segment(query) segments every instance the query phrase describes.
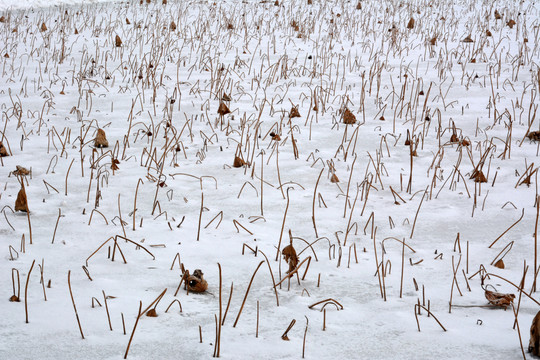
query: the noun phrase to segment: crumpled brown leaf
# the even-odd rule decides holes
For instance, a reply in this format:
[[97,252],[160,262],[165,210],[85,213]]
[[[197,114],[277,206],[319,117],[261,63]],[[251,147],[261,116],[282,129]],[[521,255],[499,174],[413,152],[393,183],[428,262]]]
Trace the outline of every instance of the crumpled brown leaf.
[[488,301],[491,305],[504,307],[505,309],[512,304],[514,299],[515,299],[515,295],[513,294],[507,294],[495,292],[489,290],[485,290],[485,296]]

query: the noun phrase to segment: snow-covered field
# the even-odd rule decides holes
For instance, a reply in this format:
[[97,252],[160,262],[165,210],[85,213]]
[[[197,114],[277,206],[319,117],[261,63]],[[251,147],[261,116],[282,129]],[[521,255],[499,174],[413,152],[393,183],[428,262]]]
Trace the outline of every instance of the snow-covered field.
[[[0,103],[1,107],[0,140],[9,156],[0,157],[0,301],[0,359],[157,359],[190,358],[267,359],[430,359],[434,358],[517,359],[527,355],[531,321],[540,308],[534,281],[539,265],[536,250],[539,143],[526,135],[540,129],[537,111],[540,100],[540,5],[534,1],[307,1],[158,1],[100,2],[3,0],[0,5]],[[182,277],[181,264],[187,270],[201,269],[208,284],[208,291],[196,295],[177,288]],[[515,294],[512,308],[490,307],[484,290]],[[288,265],[280,253],[291,241],[300,261],[299,273],[287,279]],[[29,213],[14,210],[22,182],[27,196]],[[109,148],[95,148],[97,129],[105,130]],[[158,316],[137,315],[151,306]],[[230,114],[217,114],[221,103],[230,109]],[[30,171],[26,176],[15,171],[19,165]],[[287,341],[281,337],[292,322]],[[493,265],[502,258],[504,269]]]

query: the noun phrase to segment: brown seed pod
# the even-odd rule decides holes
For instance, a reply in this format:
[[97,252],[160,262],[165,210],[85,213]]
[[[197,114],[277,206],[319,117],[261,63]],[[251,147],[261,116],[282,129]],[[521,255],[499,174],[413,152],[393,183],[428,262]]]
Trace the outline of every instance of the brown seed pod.
[[246,162],[244,160],[237,156],[235,156],[233,163],[233,167],[238,168],[242,167],[242,166],[246,165]]
[[225,103],[221,102],[220,103],[217,113],[222,116],[227,114],[231,113],[231,112]]
[[474,179],[475,182],[482,183],[486,183],[487,181],[487,179],[481,170],[479,171],[474,171],[472,175],[471,174],[471,179]]
[[534,318],[531,325],[530,332],[530,339],[529,343],[528,352],[531,353],[536,356],[540,356],[540,311],[539,311]]
[[5,16],[1,16],[0,19],[0,23],[4,23],[6,21]]
[[411,17],[407,25],[407,29],[414,29],[415,21],[413,17]]
[[516,22],[512,19],[508,21],[506,25],[511,29],[512,29],[515,24],[516,26]]
[[339,180],[336,174],[334,174],[336,173],[332,174],[330,181],[333,183],[338,183],[339,181]]
[[354,114],[348,109],[346,108],[343,114],[343,122],[346,124],[355,124],[356,120],[356,118]]
[[471,37],[471,35],[468,35],[467,37],[462,40],[462,42],[466,43],[470,43],[474,42]]
[[94,143],[94,146],[98,148],[105,148],[109,146],[108,141],[107,141],[105,132],[103,129],[99,129],[98,128],[97,133]]
[[362,6],[360,1],[359,0],[356,6],[356,10],[362,10]]
[[115,159],[112,159],[111,164],[111,169],[117,171],[115,170],[119,170],[118,164],[120,163],[119,160]]
[[488,28],[486,31],[486,36],[488,37],[492,37],[492,34],[490,30]]
[[189,292],[200,293],[201,293],[207,290],[208,286],[207,281],[204,279],[202,271],[200,269],[196,269],[193,273],[193,274],[187,277],[187,288]]
[[41,32],[47,31],[47,27],[45,23],[43,22],[40,28]]
[[270,135],[272,140],[276,141],[280,141],[281,139],[280,135],[278,134],[274,134],[276,133],[272,132],[268,135]]
[[121,47],[122,45],[122,41],[120,37],[118,36],[120,35],[116,35],[115,40],[115,46],[117,47]]
[[15,211],[18,211],[29,212],[28,208],[27,199],[27,197],[24,188],[21,188],[17,196],[17,198],[15,204]]
[[293,246],[290,244],[283,248],[282,253],[283,257],[284,255],[284,259],[288,264],[290,269],[286,272],[289,273],[294,270],[297,266],[299,261],[299,259]]
[[301,117],[300,112],[299,114],[298,108],[293,106],[290,111],[289,116],[289,118]]
[[381,121],[385,121],[385,117],[383,116],[382,116],[378,119]]
[[223,101],[230,102],[232,100],[230,96],[226,93],[223,93],[221,100]]
[[15,171],[13,171],[13,174],[17,176],[26,176],[30,174],[30,171],[25,168],[21,166],[17,165]]
[[132,23],[130,21],[127,17],[126,19],[126,24],[129,25]]
[[16,295],[12,295],[9,299],[10,302],[20,302],[20,300]]
[[6,148],[5,147],[1,141],[0,143],[0,157],[5,157],[9,156],[9,155]]
[[434,37],[429,40],[430,45],[432,45],[432,46],[436,45],[437,37]]
[[540,131],[532,131],[527,134],[527,136],[528,138],[533,141],[540,141]]
[[147,311],[146,316],[149,317],[156,317],[158,316],[156,311],[155,309],[151,309]]
[[453,143],[458,143],[459,141],[459,139],[456,133],[454,133],[451,135],[450,142]]
[[409,130],[407,130],[407,134],[406,139],[404,143],[405,146],[409,146],[411,145],[410,134]]
[[170,26],[171,27],[169,27],[171,31],[175,31],[177,27],[174,21],[171,21]]
[[500,259],[493,265],[496,267],[500,269],[504,269],[505,267],[505,265],[502,259]]
[[496,20],[502,19],[502,17],[500,13],[499,13],[497,9],[496,11],[495,9],[494,14]]

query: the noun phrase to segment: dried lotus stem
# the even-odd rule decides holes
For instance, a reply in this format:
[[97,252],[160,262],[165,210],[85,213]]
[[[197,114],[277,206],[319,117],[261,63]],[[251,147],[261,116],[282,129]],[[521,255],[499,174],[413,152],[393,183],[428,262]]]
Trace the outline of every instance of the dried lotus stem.
[[245,294],[241,307],[239,311],[236,319],[233,325],[235,328],[238,322],[244,306],[252,284],[255,276],[257,272],[260,267],[264,262],[264,260],[259,263],[252,276]]
[[71,290],[70,275],[71,271],[69,269],[68,274],[68,285],[71,298],[75,313],[78,326],[83,340],[84,338],[85,340],[81,325],[80,321],[76,307],[73,296],[72,289]]

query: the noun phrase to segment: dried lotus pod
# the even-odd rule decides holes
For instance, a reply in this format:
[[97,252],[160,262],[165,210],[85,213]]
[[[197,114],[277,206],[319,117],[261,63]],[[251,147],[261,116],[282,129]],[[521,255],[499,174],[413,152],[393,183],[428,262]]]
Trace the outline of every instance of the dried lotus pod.
[[24,188],[21,188],[17,196],[17,198],[15,204],[15,211],[18,211],[29,212],[28,208],[26,192],[25,192]]
[[229,102],[231,101],[231,97],[226,93],[223,93],[221,100],[224,101]]
[[26,176],[30,174],[30,171],[25,168],[21,166],[17,165],[15,171],[13,171],[13,174],[17,176]]
[[127,17],[126,19],[126,24],[129,25],[132,23],[130,21]]
[[300,112],[299,114],[298,108],[293,106],[290,111],[289,116],[289,118],[301,117]]
[[6,21],[5,16],[1,16],[0,19],[0,23],[4,23]]
[[410,146],[411,144],[410,134],[409,130],[407,130],[407,134],[406,139],[404,143],[405,146]]
[[528,352],[531,353],[536,356],[540,356],[540,311],[539,311],[534,318],[531,325],[530,332],[530,339],[529,343]]
[[459,141],[459,139],[456,133],[454,133],[451,135],[450,142],[453,143],[458,143]]
[[515,24],[516,26],[516,22],[512,19],[508,21],[506,25],[511,29],[512,29]]
[[436,36],[432,38],[429,40],[430,45],[434,46],[435,45],[436,45],[437,38]]
[[122,41],[120,37],[118,36],[120,35],[116,35],[115,40],[115,46],[117,47],[121,47],[122,45]]
[[361,0],[360,2],[359,0],[356,6],[356,10],[362,10]]
[[527,137],[533,141],[540,141],[540,131],[532,131],[527,134]]
[[9,299],[10,302],[20,302],[20,300],[16,295],[12,295]]
[[155,309],[151,309],[147,311],[146,314],[147,317],[156,317],[158,316],[156,311]]
[[98,148],[105,148],[109,146],[108,141],[107,141],[105,132],[103,129],[99,129],[98,128],[97,133],[94,143],[94,146]]
[[5,157],[9,156],[9,155],[6,148],[0,140],[0,157]]
[[496,267],[500,269],[504,269],[505,267],[505,265],[502,259],[500,259],[493,265]]
[[468,35],[467,37],[462,40],[462,42],[466,43],[470,43],[474,42],[471,37],[471,35]]
[[488,28],[486,31],[486,36],[488,37],[492,37],[492,34],[490,30]]
[[43,32],[47,31],[48,30],[46,24],[43,22],[40,28],[40,31]]
[[334,174],[336,173],[332,174],[330,181],[333,183],[338,183],[339,181],[339,180],[336,174]]
[[289,269],[287,272],[287,274],[294,270],[297,267],[299,260],[295,250],[291,243],[290,245],[285,246],[282,251],[282,255],[284,256],[284,260],[288,263],[289,267]]
[[407,29],[414,29],[415,21],[413,17],[411,17],[407,25]]
[[268,135],[270,135],[272,140],[277,141],[281,141],[281,139],[280,135],[273,132],[272,132]]
[[495,19],[498,20],[502,19],[502,17],[500,13],[499,14],[498,10],[495,10],[494,13]]
[[200,293],[201,293],[207,290],[208,286],[207,281],[204,279],[202,271],[200,269],[196,269],[193,274],[187,277],[187,288],[189,292]]
[[120,163],[118,159],[112,159],[111,164],[111,169],[114,171],[119,170],[118,164]]
[[487,179],[481,170],[479,171],[474,171],[472,175],[471,174],[471,179],[474,179],[475,182],[480,183],[486,183],[487,181]]
[[217,113],[222,116],[226,115],[227,114],[231,113],[231,112],[225,103],[221,102],[218,108],[218,109]]
[[505,307],[510,306],[515,298],[515,294],[506,294],[495,292],[489,290],[485,290],[485,296],[488,301],[491,305]]
[[169,27],[171,31],[175,31],[177,27],[174,21],[171,21],[170,26],[171,27]]
[[346,108],[343,114],[343,122],[346,124],[355,124],[356,122],[356,118],[354,114],[348,109]]
[[237,156],[235,156],[233,163],[233,167],[238,168],[242,167],[242,166],[246,165],[246,162],[244,160]]

